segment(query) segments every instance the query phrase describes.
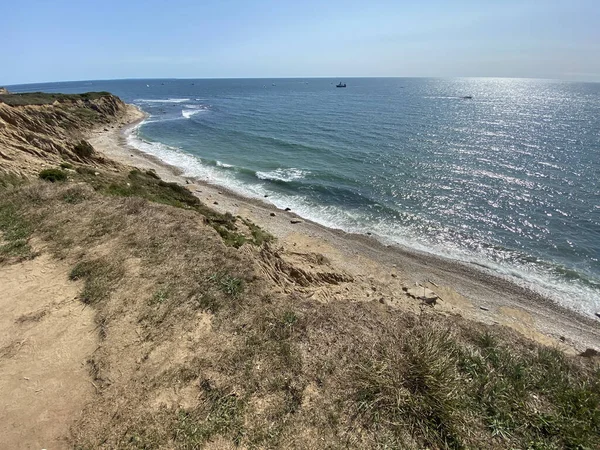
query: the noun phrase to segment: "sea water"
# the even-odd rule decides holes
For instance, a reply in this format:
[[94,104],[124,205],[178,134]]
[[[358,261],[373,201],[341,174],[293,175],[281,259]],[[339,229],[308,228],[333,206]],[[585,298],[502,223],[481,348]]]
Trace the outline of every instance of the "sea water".
[[[324,225],[357,233],[370,233],[381,240],[465,262],[535,290],[565,306],[591,316],[600,309],[600,84],[543,80],[515,79],[460,79],[363,78],[341,79],[116,80],[12,86],[13,91],[81,92],[107,90],[137,105],[150,116],[128,135],[130,144],[181,168],[186,175],[222,185],[243,194],[259,198]],[[345,81],[348,88],[335,88],[338,81]]]

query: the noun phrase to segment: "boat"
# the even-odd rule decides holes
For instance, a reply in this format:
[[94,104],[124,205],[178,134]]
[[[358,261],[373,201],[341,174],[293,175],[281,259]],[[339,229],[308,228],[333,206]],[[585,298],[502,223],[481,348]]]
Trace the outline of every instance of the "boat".
[[339,88],[346,88],[346,83],[343,83],[341,82],[337,84],[336,87]]
[[470,95],[466,95],[468,96],[464,96],[461,98],[466,99],[472,99],[474,98]]

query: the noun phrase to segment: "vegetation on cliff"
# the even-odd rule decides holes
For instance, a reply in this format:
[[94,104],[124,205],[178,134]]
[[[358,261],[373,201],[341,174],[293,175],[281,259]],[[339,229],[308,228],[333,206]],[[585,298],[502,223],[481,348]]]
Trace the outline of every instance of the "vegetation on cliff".
[[[377,301],[358,299],[326,304],[297,295],[293,283],[281,286],[273,259],[281,257],[273,244],[228,246],[218,227],[226,227],[252,241],[252,229],[240,220],[213,212],[183,187],[163,182],[154,174],[137,171],[114,173],[80,164],[62,183],[5,179],[0,198],[3,264],[35,256],[31,249],[32,238],[73,267],[71,278],[85,281],[79,300],[94,308],[101,344],[88,361],[98,393],[72,430],[73,444],[79,448],[200,448],[208,444],[252,448],[597,448],[600,441],[600,374],[597,360],[571,356],[533,343],[504,328],[472,323],[458,317],[446,317],[425,311],[419,316],[395,311]],[[321,289],[339,289],[334,277],[319,281]],[[318,271],[326,270],[327,260],[320,260]]]
[[93,92],[82,94],[57,94],[37,93],[15,94],[0,94],[0,171],[9,172],[30,176],[36,175],[47,164],[57,165],[63,162],[85,163],[101,166],[110,166],[115,164],[95,154],[93,148],[83,138],[84,133],[95,127],[102,126],[111,126],[122,118],[126,110],[126,106],[119,98],[104,92]]

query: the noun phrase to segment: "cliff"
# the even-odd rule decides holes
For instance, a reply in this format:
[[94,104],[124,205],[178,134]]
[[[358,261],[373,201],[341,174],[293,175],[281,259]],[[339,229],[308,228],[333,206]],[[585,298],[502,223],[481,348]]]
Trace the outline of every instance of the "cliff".
[[42,167],[49,165],[57,165],[63,162],[87,163],[95,166],[111,164],[106,160],[95,154],[92,147],[83,140],[83,133],[93,128],[103,125],[107,126],[121,120],[126,110],[126,105],[121,99],[108,93],[101,92],[72,95],[35,93],[19,94],[0,93],[0,170],[25,175],[37,174]]

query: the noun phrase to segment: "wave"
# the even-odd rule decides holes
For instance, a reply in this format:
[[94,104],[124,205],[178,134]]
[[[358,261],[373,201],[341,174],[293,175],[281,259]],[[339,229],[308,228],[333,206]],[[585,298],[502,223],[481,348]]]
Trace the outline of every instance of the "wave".
[[197,114],[203,112],[208,111],[210,107],[208,106],[203,105],[193,106],[186,105],[186,109],[181,110],[181,114],[184,118],[188,119]]
[[282,169],[284,168],[280,168],[273,171],[268,172],[256,171],[256,177],[262,180],[289,182],[300,179],[305,178],[310,172],[305,170],[294,168]]
[[[559,265],[531,258],[508,249],[485,245],[481,248],[468,248],[450,239],[439,239],[434,243],[432,236],[423,233],[422,227],[416,226],[412,220],[403,220],[398,215],[382,214],[381,207],[370,210],[361,202],[353,207],[320,203],[311,195],[292,194],[283,192],[267,181],[289,182],[305,178],[311,172],[297,168],[281,168],[271,171],[256,172],[219,161],[205,161],[179,148],[143,139],[139,134],[139,129],[146,122],[142,122],[128,133],[127,142],[145,153],[153,155],[167,163],[182,169],[184,176],[199,178],[210,183],[227,187],[244,196],[262,199],[282,209],[289,207],[298,215],[330,228],[340,229],[350,233],[368,234],[386,244],[397,245],[454,260],[474,266],[483,271],[504,278],[541,294],[568,308],[590,316],[600,309],[600,299],[598,281]],[[240,174],[254,175],[242,182]],[[314,187],[319,192],[319,184]]]
[[191,100],[188,98],[169,98],[167,99],[138,99],[134,100],[134,102],[141,103],[183,103]]

